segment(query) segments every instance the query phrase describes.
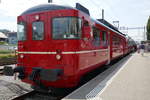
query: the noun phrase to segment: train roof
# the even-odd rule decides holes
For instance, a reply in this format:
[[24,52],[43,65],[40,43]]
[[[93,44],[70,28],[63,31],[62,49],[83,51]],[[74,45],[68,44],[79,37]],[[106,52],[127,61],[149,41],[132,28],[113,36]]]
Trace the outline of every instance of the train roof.
[[56,10],[67,9],[76,9],[74,8],[69,6],[65,6],[53,4],[41,4],[43,5],[38,5],[28,9],[21,14],[21,15],[34,13],[39,12],[52,10]]
[[79,10],[89,15],[90,15],[89,10],[80,4],[78,3],[76,3],[76,8],[75,8],[68,6],[59,5],[57,4],[58,5],[54,4],[46,4],[38,5],[28,9],[21,14],[21,15],[34,13],[39,12],[53,10],[69,9]]
[[97,23],[102,25],[107,28],[125,37],[127,36],[121,32],[115,27],[111,24],[105,20],[103,19],[98,19],[96,20],[91,18],[91,20],[92,20]]
[[[58,5],[54,4],[46,4],[38,5],[28,9],[21,14],[21,15],[35,13],[44,11],[57,10],[66,9],[70,9],[79,10],[90,16],[89,10],[80,4],[78,3],[76,3],[76,8],[75,8],[68,6],[59,5],[57,4]],[[120,34],[126,36],[118,30],[118,29],[108,22],[106,20],[102,19],[97,19],[99,20],[92,20],[96,22],[98,21],[101,25],[102,24],[108,28],[115,31]]]
[[114,26],[107,21],[103,19],[96,19],[107,26],[120,33],[120,31]]
[[111,24],[107,21],[103,19],[96,19],[108,27],[112,29],[125,36],[125,34],[124,34],[117,29],[117,27],[115,27],[115,26]]

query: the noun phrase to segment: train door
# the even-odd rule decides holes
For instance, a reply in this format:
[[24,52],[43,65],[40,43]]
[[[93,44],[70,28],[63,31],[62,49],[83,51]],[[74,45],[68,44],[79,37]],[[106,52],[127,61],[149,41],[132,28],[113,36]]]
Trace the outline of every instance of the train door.
[[25,60],[27,65],[25,66],[35,67],[40,66],[38,67],[43,67],[47,66],[48,62],[48,57],[47,53],[48,51],[48,47],[45,45],[48,45],[47,38],[47,28],[46,30],[47,26],[47,13],[37,13],[39,14],[35,14],[27,16],[27,30],[26,30],[28,34],[27,39],[28,37],[25,53],[26,55]]
[[92,38],[91,31],[92,33],[91,26],[90,27],[89,22],[86,20],[83,20],[83,25],[82,32],[83,30],[82,34],[82,38],[79,43],[79,50],[83,52],[79,54],[79,62],[78,66],[79,64],[79,69],[82,70],[86,68],[91,66],[92,62],[92,58],[93,54],[91,48],[92,50],[91,45]]
[[46,25],[47,21],[47,16],[46,18],[47,14],[45,13],[41,14],[43,13],[39,14],[29,15],[27,19],[28,23],[28,27],[27,31],[29,36],[28,35],[30,43],[29,45],[28,43],[28,48],[32,51],[39,51],[43,50],[41,51],[46,51],[47,49],[45,45],[46,45],[46,32],[47,34],[46,30],[47,24]]
[[108,37],[107,42],[108,40],[108,51],[107,56],[108,58],[107,65],[110,64],[111,58],[111,49],[110,45],[111,47],[110,43],[111,45],[110,40],[110,32],[108,32],[108,36],[106,37]]
[[28,44],[26,43],[27,41],[27,36],[26,27],[27,29],[26,20],[27,20],[26,17],[22,16],[24,17],[20,17],[19,15],[17,22],[18,22],[17,25],[17,31],[18,45],[18,51],[24,51],[24,47]]
[[108,63],[110,58],[108,58],[110,46],[109,43],[110,45],[109,40],[109,32],[108,32],[104,30],[104,31],[101,32],[101,47],[103,59],[103,61],[107,61],[108,59]]

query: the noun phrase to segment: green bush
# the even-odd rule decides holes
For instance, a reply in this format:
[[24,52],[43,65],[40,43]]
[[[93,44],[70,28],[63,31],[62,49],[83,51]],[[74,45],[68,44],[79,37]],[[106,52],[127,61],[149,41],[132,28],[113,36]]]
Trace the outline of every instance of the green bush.
[[3,45],[7,43],[3,41],[0,41],[0,45]]
[[0,58],[12,58],[17,56],[15,55],[4,55],[6,56],[1,56]]
[[0,50],[0,54],[9,54],[13,52],[9,50]]

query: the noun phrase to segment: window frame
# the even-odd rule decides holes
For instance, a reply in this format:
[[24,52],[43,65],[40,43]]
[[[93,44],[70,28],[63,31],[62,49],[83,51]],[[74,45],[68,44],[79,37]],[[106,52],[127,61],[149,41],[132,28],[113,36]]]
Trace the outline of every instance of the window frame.
[[[93,45],[97,47],[100,46],[101,46],[101,42],[100,35],[101,30],[98,28],[94,26],[92,26],[93,39]],[[97,40],[95,40],[94,35],[94,28],[97,32],[98,29],[99,35],[99,43],[98,44],[94,42],[97,42]]]
[[[108,46],[108,32],[105,30],[104,30],[101,32],[102,36],[101,34],[102,38],[101,39],[103,47],[104,46]],[[104,36],[104,34],[105,34],[105,35]],[[105,38],[104,39],[104,37],[105,37]]]
[[113,46],[119,46],[120,44],[120,40],[119,36],[115,35],[114,35],[112,39]]
[[[38,21],[33,21],[31,25],[32,25],[32,40],[35,41],[43,41],[45,38],[45,33],[44,35],[45,31],[45,25],[44,21],[40,20]],[[34,33],[33,28],[33,23],[35,23],[36,22],[42,22],[43,26],[43,34],[42,39],[33,39],[33,31]]]
[[[54,40],[78,40],[82,39],[82,37],[83,29],[82,31],[83,26],[83,22],[82,18],[74,16],[63,16],[59,17],[53,17],[51,20],[51,38]],[[56,18],[71,18],[69,17],[74,18],[76,18],[81,20],[81,33],[79,38],[54,38],[53,35],[53,28],[54,24],[53,26],[53,20]]]
[[[27,26],[25,22],[23,21],[21,21],[17,23],[17,40],[20,41],[26,41],[27,39],[27,30],[26,32],[27,27],[25,26]],[[23,40],[19,40],[18,37],[18,24],[20,24],[21,22],[23,26],[24,24],[24,33],[25,39]]]
[[[107,31],[102,31],[102,41],[107,41]],[[104,35],[104,34],[105,34],[106,35]],[[105,39],[104,37],[105,36]]]

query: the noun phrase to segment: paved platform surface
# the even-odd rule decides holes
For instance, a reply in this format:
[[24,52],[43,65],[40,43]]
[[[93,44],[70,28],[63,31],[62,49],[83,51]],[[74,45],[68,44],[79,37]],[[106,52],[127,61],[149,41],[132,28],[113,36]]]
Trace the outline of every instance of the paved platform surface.
[[109,69],[105,71],[89,82],[80,88],[75,91],[64,98],[62,99],[65,100],[150,100],[150,53],[146,53],[144,57],[139,54],[137,52],[126,57],[114,65],[109,68]]
[[[8,76],[0,75],[0,100],[10,100],[16,97],[24,94],[31,91],[33,90],[30,88],[30,85],[22,82],[18,79],[16,80],[15,81],[14,76]],[[0,66],[0,68],[3,68],[3,66]],[[13,67],[16,65],[11,65]]]
[[141,55],[136,53],[124,67],[112,80],[112,81],[99,95],[101,99],[102,100],[150,100],[150,53],[146,53],[144,55],[146,56],[141,56]]

